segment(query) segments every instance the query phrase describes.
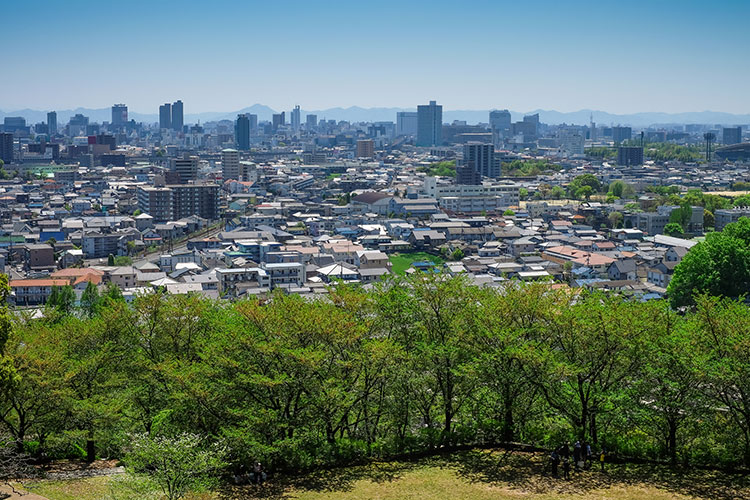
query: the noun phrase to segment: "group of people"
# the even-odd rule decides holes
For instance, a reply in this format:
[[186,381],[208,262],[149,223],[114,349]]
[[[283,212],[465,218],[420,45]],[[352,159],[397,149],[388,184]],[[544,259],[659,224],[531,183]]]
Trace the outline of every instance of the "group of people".
[[244,464],[240,466],[240,470],[234,475],[234,482],[239,485],[246,484],[254,484],[260,486],[266,481],[267,475],[261,463],[256,461],[249,471]]
[[[572,452],[568,441],[552,451],[549,458],[553,477],[558,477],[558,471],[561,464],[564,479],[570,479],[571,460],[576,472],[590,469],[592,465],[594,457],[590,443],[582,443],[579,440],[574,443]],[[604,471],[604,466],[606,453],[603,447],[599,454],[599,459],[601,466],[601,470]]]

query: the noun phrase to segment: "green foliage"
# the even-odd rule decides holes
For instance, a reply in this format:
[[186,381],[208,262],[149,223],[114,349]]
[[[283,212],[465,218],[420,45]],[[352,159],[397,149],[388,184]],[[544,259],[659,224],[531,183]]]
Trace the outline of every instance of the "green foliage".
[[515,212],[511,209],[508,209],[503,212],[503,216],[511,216],[509,217],[515,216]]
[[100,305],[100,298],[97,286],[93,282],[89,281],[84,291],[81,296],[80,303],[81,310],[90,318],[94,317],[97,313]]
[[519,189],[519,196],[521,200],[527,200],[529,196],[529,194],[528,189],[522,187],[522,188]]
[[750,194],[746,194],[737,197],[733,200],[732,204],[737,207],[746,207],[750,206]]
[[613,160],[617,158],[617,150],[609,147],[591,147],[585,149],[585,153],[588,157],[592,158],[596,158],[605,161]]
[[[644,156],[648,159],[659,162],[669,161],[690,162],[697,162],[702,160],[704,156],[700,146],[690,145],[692,146],[685,146],[672,143],[662,142],[644,143]],[[640,140],[632,140],[626,141],[622,145],[640,146]]]
[[684,231],[681,224],[677,222],[671,222],[666,224],[664,228],[664,234],[671,236],[680,237],[684,235]]
[[571,198],[584,199],[588,200],[592,195],[600,191],[602,186],[597,177],[592,174],[582,174],[573,179],[568,186],[568,193]]
[[742,181],[736,181],[731,185],[731,189],[737,191],[750,191],[750,182]]
[[432,163],[429,167],[420,167],[419,171],[427,173],[428,176],[435,176],[456,177],[456,160],[451,160],[449,161],[444,161]]
[[107,265],[111,267],[111,266],[115,266],[115,257],[113,254],[109,254],[108,257],[107,261]]
[[53,286],[50,294],[45,305],[49,308],[53,309],[60,314],[67,315],[72,312],[76,301],[75,293],[70,285],[63,286]]
[[694,246],[676,267],[667,291],[674,307],[693,305],[695,294],[706,293],[715,296],[722,296],[735,298],[743,296],[750,291],[750,219],[743,217],[738,222],[727,225],[722,232],[708,234],[705,240]]
[[635,192],[634,188],[630,185],[622,181],[618,180],[611,183],[608,192],[608,196],[612,196],[616,198],[632,198],[635,196]]
[[513,160],[509,162],[502,163],[501,167],[503,175],[517,177],[537,176],[549,172],[559,171],[561,167],[546,160]]
[[133,216],[136,217],[142,214],[143,213],[141,209],[137,209],[133,212]]
[[451,256],[451,260],[456,261],[458,261],[464,258],[464,253],[462,249],[461,248],[457,248],[452,252]]
[[127,266],[132,265],[133,261],[131,257],[129,256],[117,256],[113,258],[113,265],[116,266]]

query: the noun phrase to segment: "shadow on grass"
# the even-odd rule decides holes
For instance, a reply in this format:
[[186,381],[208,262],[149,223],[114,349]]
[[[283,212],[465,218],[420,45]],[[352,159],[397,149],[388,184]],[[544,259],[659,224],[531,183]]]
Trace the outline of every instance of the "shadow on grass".
[[305,490],[319,492],[349,491],[357,481],[366,480],[378,483],[390,482],[401,478],[405,472],[426,466],[423,459],[419,461],[375,462],[369,464],[318,470],[299,476],[288,476],[272,479],[262,486],[226,486],[220,492],[220,498],[225,499],[260,498],[278,500],[290,498],[290,492],[294,490]]
[[224,499],[259,498],[278,500],[291,498],[293,492],[303,490],[319,492],[350,491],[357,481],[364,480],[382,483],[398,480],[405,474],[416,469],[430,467],[450,470],[465,481],[499,485],[527,493],[552,494],[580,494],[613,487],[648,486],[683,495],[714,500],[750,499],[750,481],[746,475],[693,469],[671,468],[660,465],[606,464],[606,471],[591,470],[578,473],[571,471],[571,480],[551,477],[547,468],[547,455],[542,453],[513,452],[501,450],[472,450],[443,454],[411,461],[383,462],[322,470],[300,476],[275,478],[263,486],[226,487],[219,494]]
[[606,472],[598,470],[599,463],[594,463],[594,469],[577,473],[571,469],[571,480],[552,477],[547,468],[547,455],[543,453],[513,453],[500,451],[473,450],[452,455],[450,464],[456,469],[460,477],[473,482],[496,483],[526,492],[537,493],[582,493],[619,486],[623,487],[644,485],[687,496],[716,500],[750,499],[750,482],[747,475],[695,469],[673,468],[663,465],[641,464],[605,464]]

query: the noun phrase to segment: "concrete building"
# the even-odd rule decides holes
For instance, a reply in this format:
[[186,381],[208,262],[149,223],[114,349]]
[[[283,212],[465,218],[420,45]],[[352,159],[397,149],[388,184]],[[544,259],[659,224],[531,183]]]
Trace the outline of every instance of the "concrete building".
[[229,179],[241,180],[239,151],[232,149],[225,149],[221,151],[222,174],[222,179],[226,181]]
[[115,129],[119,129],[123,127],[127,124],[128,120],[128,107],[124,104],[114,104],[111,109],[111,126]]
[[180,182],[185,183],[196,180],[198,171],[198,156],[189,156],[187,154],[181,158],[170,158],[170,170],[180,175]]
[[396,135],[399,136],[416,136],[418,129],[418,112],[397,112]]
[[115,233],[109,234],[104,234],[95,232],[84,234],[81,239],[81,245],[85,258],[103,258],[107,257],[111,254],[118,255],[118,242],[120,235]]
[[178,100],[172,104],[171,109],[171,125],[174,131],[182,131],[184,124],[184,110],[182,100]]
[[491,131],[493,135],[493,140],[497,140],[501,137],[505,137],[510,134],[512,122],[511,113],[506,109],[504,110],[494,110],[489,112],[489,122]]
[[495,161],[494,148],[494,144],[486,143],[470,142],[464,145],[463,152],[463,165],[472,168],[483,177],[492,178],[500,177],[500,163]]
[[13,163],[14,159],[14,139],[12,133],[4,133],[0,133],[0,159],[6,164]]
[[741,143],[742,133],[742,127],[740,126],[735,127],[723,128],[722,141],[724,145],[731,145]]
[[172,193],[171,189],[163,187],[147,187],[138,187],[137,197],[138,209],[142,212],[151,216],[153,221],[160,222],[171,220],[173,212],[172,205]]
[[430,101],[428,105],[420,105],[417,109],[418,120],[416,145],[423,147],[438,146],[442,145],[442,106],[436,104],[436,101]]
[[300,106],[296,105],[291,113],[291,125],[292,129],[295,133],[300,131],[301,123],[301,119]]
[[374,158],[374,141],[371,139],[366,139],[364,140],[357,140],[356,147],[356,154],[357,158]]
[[58,131],[57,118],[57,114],[55,111],[47,112],[47,120],[48,132],[50,136],[56,135]]
[[159,107],[159,125],[160,129],[168,129],[172,128],[172,117],[171,104],[165,103]]
[[644,161],[644,152],[643,147],[637,146],[639,147],[631,146],[628,147],[624,146],[618,146],[617,151],[617,164],[621,166],[635,166],[642,165]]
[[309,114],[307,115],[306,116],[306,127],[307,131],[312,131],[316,129],[318,124],[317,115],[313,114]]
[[630,140],[632,137],[632,131],[631,127],[626,127],[616,126],[612,128],[612,137],[615,144],[618,144],[624,141]]
[[243,114],[237,116],[235,124],[235,141],[236,147],[240,150],[246,151],[250,149],[250,120],[248,116]]
[[734,207],[730,209],[717,209],[714,214],[715,218],[715,231],[721,231],[729,223],[737,222],[742,217],[750,217],[750,207]]
[[173,221],[194,215],[210,220],[217,220],[219,217],[219,186],[215,184],[179,184],[167,186],[172,192],[172,199]]

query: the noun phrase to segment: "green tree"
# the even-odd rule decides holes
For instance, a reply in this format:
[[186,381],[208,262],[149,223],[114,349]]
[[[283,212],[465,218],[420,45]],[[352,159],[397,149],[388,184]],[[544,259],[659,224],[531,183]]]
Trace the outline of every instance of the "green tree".
[[203,438],[194,434],[183,433],[175,437],[149,436],[144,434],[133,436],[130,451],[126,457],[127,469],[134,474],[147,474],[161,489],[168,500],[177,500],[184,497],[191,492],[205,491],[217,485],[221,470],[226,466],[225,457],[226,451],[222,446],[205,444]]
[[113,254],[109,254],[108,256],[107,265],[111,267],[111,266],[115,266],[115,258]]
[[509,217],[515,216],[515,212],[511,209],[508,209],[503,212],[503,216],[511,216]]
[[561,186],[557,185],[550,190],[550,196],[554,199],[560,199],[564,197],[566,193],[564,189]]
[[464,258],[464,253],[462,249],[461,248],[457,248],[452,252],[451,256],[451,260],[458,261]]
[[53,286],[46,303],[47,307],[51,308],[63,315],[69,315],[73,310],[76,300],[75,293],[70,285],[66,285],[64,286]]
[[584,185],[575,191],[575,198],[589,200],[592,195],[593,195],[595,191],[592,187],[588,185]]
[[738,222],[727,225],[722,232],[708,234],[705,240],[692,247],[676,267],[672,278],[668,286],[668,294],[674,307],[694,305],[694,294],[699,293],[736,298],[745,295],[750,289],[750,219],[742,217]]
[[581,197],[578,194],[581,189],[588,186],[591,190],[585,190],[584,195],[585,197],[585,193],[590,193],[589,196],[600,191],[601,189],[601,184],[597,177],[592,174],[583,174],[574,178],[569,184],[568,189],[571,197]]
[[529,196],[529,193],[528,189],[522,187],[522,188],[519,189],[519,196],[521,200],[527,200]]
[[684,235],[684,231],[682,225],[676,222],[671,222],[666,224],[663,231],[665,235],[678,237]]
[[608,215],[608,219],[611,228],[615,229],[621,227],[624,217],[622,213],[617,211],[613,211]]
[[100,298],[97,286],[91,281],[89,281],[81,296],[80,303],[81,308],[87,317],[91,318],[95,316],[100,305]]

